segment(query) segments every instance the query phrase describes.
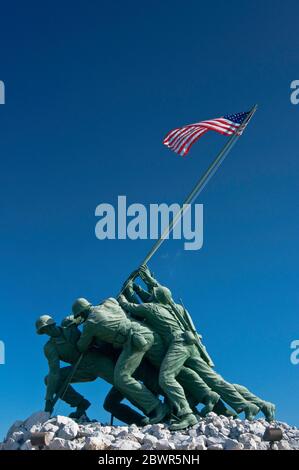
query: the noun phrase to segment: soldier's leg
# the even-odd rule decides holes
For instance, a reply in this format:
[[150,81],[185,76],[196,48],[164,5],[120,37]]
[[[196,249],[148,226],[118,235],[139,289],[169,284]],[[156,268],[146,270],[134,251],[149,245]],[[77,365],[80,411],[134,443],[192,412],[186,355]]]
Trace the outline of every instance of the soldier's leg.
[[181,371],[177,377],[178,382],[183,386],[185,393],[186,397],[191,408],[197,413],[196,406],[200,403],[205,405],[201,411],[201,415],[204,416],[211,411],[213,411],[220,399],[219,394],[211,390],[211,389],[194,370],[184,366]]
[[[193,396],[193,403],[196,402],[196,404],[203,403],[208,407],[208,401],[209,399],[212,407],[217,400],[218,395],[212,391],[200,377],[192,370],[183,366],[176,379],[187,392],[191,392]],[[152,346],[146,353],[146,357],[149,361],[149,362],[155,366],[156,370],[159,370],[162,362],[166,354],[167,350],[165,344],[162,340],[161,337],[154,332],[154,342]]]
[[174,341],[169,347],[161,365],[159,377],[159,383],[165,394],[174,406],[176,413],[179,418],[186,415],[193,415],[193,412],[189,405],[183,388],[177,380],[177,377],[181,370],[188,356],[188,353],[182,342],[178,342]]
[[134,373],[140,364],[143,357],[152,344],[153,340],[152,335],[147,335],[146,344],[143,348],[138,349],[133,344],[132,338],[125,344],[114,369],[114,386],[120,391],[131,401],[138,404],[139,408],[145,411],[146,414],[150,414],[160,403],[159,399],[152,394],[145,386],[145,385],[137,381],[133,376]]
[[136,379],[144,383],[144,384],[154,395],[158,396],[161,392],[159,385],[159,375],[156,367],[155,367],[145,358],[143,358],[141,363],[137,369],[134,375]]
[[236,418],[238,415],[234,412],[230,410],[226,407],[224,402],[220,399],[219,399],[217,403],[215,405],[212,411],[216,413],[217,415],[221,415],[223,416]]
[[121,392],[119,392],[114,386],[109,392],[106,397],[103,406],[105,410],[113,415],[117,419],[129,425],[131,424],[135,424],[138,426],[143,426],[148,423],[148,418],[146,418],[133,409],[126,405],[121,403],[124,398]]
[[185,365],[196,371],[212,390],[216,391],[226,403],[230,405],[237,413],[245,412],[247,419],[252,419],[257,414],[259,410],[257,406],[245,400],[243,396],[236,390],[234,386],[226,381],[217,373],[202,359],[195,346],[194,346],[193,352],[187,360]]
[[80,370],[84,371],[87,380],[91,376],[95,376],[104,380],[109,383],[113,385],[114,381],[114,376],[115,360],[107,355],[102,353],[94,352],[88,352],[84,358],[81,365],[80,363]]
[[[79,393],[69,384],[66,390],[65,389],[66,381],[69,376],[73,367],[68,366],[60,369],[59,379],[57,385],[55,393],[63,394],[62,400],[68,404],[72,407],[79,407],[86,404],[86,410],[91,404],[84,398],[84,396]],[[79,375],[75,374],[72,380],[72,383],[81,382]],[[47,378],[46,376],[45,381],[47,385]]]
[[267,401],[265,401],[260,398],[247,389],[245,386],[237,384],[233,384],[235,388],[245,399],[246,400],[258,406],[265,416],[267,420],[267,421],[272,422],[275,418],[275,405]]

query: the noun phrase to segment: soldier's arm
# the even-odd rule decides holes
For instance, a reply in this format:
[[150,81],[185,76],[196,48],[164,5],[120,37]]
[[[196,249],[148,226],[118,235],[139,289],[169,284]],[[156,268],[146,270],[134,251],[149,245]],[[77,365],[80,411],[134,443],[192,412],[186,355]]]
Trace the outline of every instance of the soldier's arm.
[[60,368],[60,360],[57,352],[55,347],[50,344],[46,344],[44,350],[45,355],[48,361],[49,371],[47,383],[47,387],[45,401],[52,401],[57,390],[59,380]]
[[145,290],[140,286],[138,284],[134,283],[133,288],[136,294],[138,295],[142,302],[146,303],[150,301],[151,295],[151,293],[150,293]]
[[79,340],[77,343],[77,349],[82,353],[86,352],[91,344],[92,344],[94,337],[93,331],[88,323],[85,323]]
[[142,279],[147,286],[149,291],[154,287],[156,287],[159,285],[158,281],[154,278],[148,267],[146,265],[142,265],[139,271],[140,278]]
[[133,283],[131,282],[129,282],[126,288],[123,293],[123,294],[128,302],[136,304],[138,304],[138,299],[134,291],[133,287]]
[[136,317],[144,319],[147,319],[151,312],[150,311],[149,304],[137,304],[129,302],[128,301],[125,297],[125,296],[121,295],[120,297],[119,295],[118,301],[122,308]]

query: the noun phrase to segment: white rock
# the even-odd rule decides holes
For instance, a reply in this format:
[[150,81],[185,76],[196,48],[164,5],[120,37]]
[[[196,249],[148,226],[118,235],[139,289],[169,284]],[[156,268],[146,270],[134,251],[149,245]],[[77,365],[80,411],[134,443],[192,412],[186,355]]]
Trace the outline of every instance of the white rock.
[[201,443],[198,443],[195,448],[195,450],[207,450],[207,446],[206,448],[205,444]]
[[18,450],[20,446],[19,445],[19,444],[10,437],[4,443],[2,447],[2,450]]
[[240,450],[244,449],[244,444],[241,443],[236,440],[231,439],[227,439],[224,444],[224,449],[227,450]]
[[113,430],[113,432],[119,434],[119,433],[124,431],[127,432],[128,432],[128,426],[115,426]]
[[94,435],[89,437],[95,437],[103,441],[104,444],[109,447],[111,444],[112,441],[113,443],[116,439],[113,435],[109,435],[99,431],[98,431],[93,434]]
[[228,417],[221,415],[220,418],[222,422],[223,426],[229,426],[230,424],[230,419]]
[[218,436],[219,432],[219,429],[211,423],[209,423],[205,428],[205,435],[208,437],[214,437]]
[[189,436],[193,437],[197,437],[200,432],[198,430],[198,425],[196,428],[194,427],[189,430],[188,431]]
[[254,422],[256,423],[251,423],[249,426],[249,432],[256,435],[261,437],[262,438],[265,432],[266,428],[263,424],[259,422]]
[[9,429],[7,433],[6,439],[7,439],[16,431],[20,430],[24,422],[20,420],[16,420]]
[[140,448],[140,450],[153,450],[153,447],[149,444],[142,444]]
[[136,450],[140,449],[141,445],[137,442],[124,439],[125,440],[118,440],[112,443],[111,446],[111,450]]
[[79,430],[79,426],[78,425],[75,421],[71,420],[61,428],[58,432],[57,436],[62,438],[64,439],[68,439],[70,440],[76,438],[77,435]]
[[42,425],[43,424],[38,423],[36,424],[35,424],[30,428],[28,432],[31,434],[33,434],[41,431]]
[[129,433],[128,429],[123,429],[125,430],[121,430],[117,435],[117,438],[123,439],[128,437],[127,436],[129,435]]
[[245,433],[240,435],[239,440],[243,445],[244,443],[244,448],[248,450],[256,450],[257,448],[257,443],[255,439],[254,438],[255,436],[251,434],[247,433]]
[[50,443],[48,447],[49,450],[76,450],[76,445],[74,442],[70,441],[60,438],[54,438]]
[[192,437],[189,437],[185,442],[185,449],[188,450],[195,450],[197,446],[198,443],[196,438]]
[[[176,450],[218,450],[222,449],[229,450],[255,449],[264,450],[269,449],[269,443],[262,441],[265,429],[270,425],[265,421],[260,419],[252,422],[216,416],[213,412],[206,419],[200,418],[199,423],[190,429],[172,432],[163,424],[149,425],[139,428],[135,425],[125,426],[113,426],[103,425],[98,422],[86,423],[78,425],[75,421],[68,417],[60,416],[49,419],[48,413],[40,412],[32,415],[25,422],[18,421],[12,425],[8,432],[8,437],[4,443],[0,444],[0,450],[34,450],[30,440],[30,431],[36,432],[40,431],[49,433],[52,439],[47,449],[68,450],[106,450],[110,449],[119,450]],[[273,448],[281,450],[299,449],[299,429],[278,422],[274,424],[283,430],[283,440],[275,444]]]
[[134,431],[130,431],[129,435],[134,439],[140,443],[142,443],[144,439],[145,435],[141,432],[137,428],[136,432],[134,429]]
[[37,450],[32,446],[31,441],[30,439],[29,439],[25,441],[20,448],[20,450]]
[[150,434],[146,434],[143,439],[142,444],[152,446],[150,447],[155,448],[155,446],[158,441],[158,440],[155,436]]
[[50,413],[42,411],[41,411],[34,413],[24,421],[24,426],[28,431],[35,425],[41,425],[48,420],[49,420],[50,416]]
[[72,423],[76,422],[71,418],[64,416],[59,415],[56,418],[56,422],[54,423],[60,427],[62,427],[71,423]]
[[111,428],[112,430],[111,426],[100,426],[100,431],[106,434],[110,434],[111,432]]
[[219,445],[224,445],[226,440],[226,439],[222,438],[224,437],[219,436],[215,436],[217,437],[211,436],[213,437],[207,437],[206,440],[206,444],[208,447],[215,444],[216,445],[221,444]]
[[12,433],[10,437],[12,438],[10,439],[12,439],[18,443],[23,442],[25,441],[24,436],[25,436],[24,432],[20,431],[16,431]]
[[208,450],[223,450],[223,446],[220,444],[212,444],[214,445],[210,445],[207,449]]
[[257,450],[269,450],[269,444],[265,442],[260,442],[262,443],[257,443]]
[[78,437],[87,437],[92,436],[98,431],[95,431],[95,429],[89,426],[87,426],[79,425]]
[[169,441],[170,440],[165,439],[161,439],[157,441],[155,449],[156,448],[158,450],[174,450],[175,448],[175,447],[174,443]]
[[292,450],[292,448],[289,443],[289,442],[285,440],[281,440],[281,441],[277,443],[277,446],[279,450]]
[[41,432],[51,432],[55,434],[56,434],[59,429],[59,426],[56,425],[48,421],[49,422],[44,423],[41,428]]
[[220,429],[224,427],[223,424],[222,419],[218,416],[217,415],[211,420],[211,424],[213,424],[216,428]]
[[84,450],[103,450],[107,448],[107,446],[103,440],[99,437],[87,437],[85,440]]

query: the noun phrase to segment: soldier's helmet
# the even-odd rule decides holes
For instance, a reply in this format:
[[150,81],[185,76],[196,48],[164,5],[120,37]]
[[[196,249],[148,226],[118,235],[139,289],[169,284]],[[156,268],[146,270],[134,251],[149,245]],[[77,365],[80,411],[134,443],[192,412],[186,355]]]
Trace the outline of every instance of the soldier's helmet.
[[83,312],[88,309],[91,305],[89,301],[87,299],[83,298],[77,298],[72,307],[72,311],[74,315],[74,318],[77,318]]
[[166,287],[162,286],[157,286],[159,287],[154,287],[153,292],[155,300],[160,303],[165,304],[170,304],[172,301],[172,295],[170,290]]
[[36,333],[38,334],[42,334],[44,333],[44,329],[46,326],[55,325],[56,323],[52,317],[48,315],[42,315],[37,319],[35,324],[36,328]]

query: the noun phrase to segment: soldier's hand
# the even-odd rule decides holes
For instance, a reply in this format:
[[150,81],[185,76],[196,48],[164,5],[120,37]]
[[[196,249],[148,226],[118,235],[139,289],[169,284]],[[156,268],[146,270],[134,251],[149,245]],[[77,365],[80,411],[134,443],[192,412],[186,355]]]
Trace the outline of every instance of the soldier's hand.
[[122,287],[122,291],[126,291],[126,289],[132,289],[133,287],[133,280],[129,278],[127,281],[126,280]]
[[124,303],[126,300],[125,296],[122,294],[120,295],[119,295],[117,299],[120,304]]
[[139,270],[137,269],[133,271],[130,275],[128,279],[128,280],[131,279],[132,279],[132,280],[138,276],[139,272]]
[[140,269],[139,270],[140,277],[143,279],[144,278],[146,278],[151,277],[151,273],[148,267],[146,266],[148,265],[141,265]]
[[54,404],[52,400],[46,400],[45,407],[44,411],[47,412],[52,413],[54,408]]

